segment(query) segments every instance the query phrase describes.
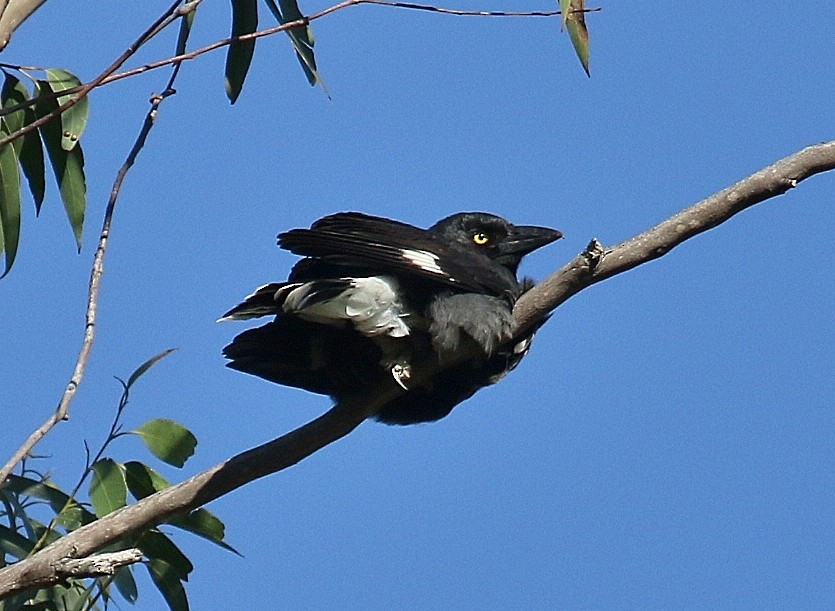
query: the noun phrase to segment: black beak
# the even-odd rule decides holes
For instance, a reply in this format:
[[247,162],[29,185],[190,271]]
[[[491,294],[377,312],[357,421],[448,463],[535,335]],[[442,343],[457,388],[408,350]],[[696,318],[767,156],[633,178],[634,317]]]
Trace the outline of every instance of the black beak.
[[500,251],[502,255],[509,255],[521,258],[526,255],[541,247],[551,243],[561,238],[563,234],[557,230],[549,228],[534,226],[513,226],[509,235],[504,239],[500,245]]

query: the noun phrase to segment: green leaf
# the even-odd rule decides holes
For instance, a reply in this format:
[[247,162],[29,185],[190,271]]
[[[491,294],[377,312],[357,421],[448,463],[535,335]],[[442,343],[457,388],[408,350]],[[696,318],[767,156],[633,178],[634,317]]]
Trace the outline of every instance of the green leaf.
[[198,441],[188,429],[173,421],[166,419],[155,419],[145,423],[133,432],[140,436],[150,451],[161,460],[180,469],[193,454]]
[[[3,110],[23,103],[29,98],[28,93],[25,87],[19,79],[12,75],[3,71],[4,75],[4,80],[0,94]],[[22,128],[25,123],[24,116],[25,112],[22,108],[4,116],[3,119],[8,127],[10,133],[15,132]],[[15,141],[16,146],[20,139]]]
[[[82,147],[78,144],[68,151],[61,146],[61,125],[58,120],[51,120],[39,129],[59,186],[62,199],[76,240],[77,246],[80,252],[86,201],[86,188]],[[35,112],[38,117],[45,116],[59,107],[54,99],[40,98],[35,107]],[[38,91],[42,93],[51,91],[50,84],[44,81],[38,81]]]
[[178,38],[175,55],[180,55],[185,53],[187,42],[190,35],[196,13],[198,7],[196,6],[185,15],[182,17],[178,34]]
[[[11,143],[0,147],[0,245],[5,253],[5,269],[0,278],[4,277],[10,270],[15,260],[19,241],[21,208],[20,197],[20,175],[18,167],[18,161],[14,148]],[[2,122],[0,133],[5,136],[9,133],[7,126]]]
[[34,480],[29,478],[10,474],[3,486],[5,490],[21,495],[40,499],[47,502],[56,514],[63,511],[65,507],[76,508],[80,515],[82,524],[87,524],[95,520],[96,516],[79,505],[65,493],[56,487],[50,482]]
[[151,368],[155,364],[176,350],[175,348],[170,348],[161,352],[147,360],[134,371],[129,378],[126,384],[126,388],[129,389],[136,381],[136,380]]
[[[303,27],[288,29],[287,33],[295,50],[297,59],[302,67],[308,80],[311,85],[321,84],[324,90],[324,84],[318,72],[313,49],[315,43],[312,31],[309,25]],[[266,0],[268,7],[277,21],[282,24],[300,20],[304,17],[299,8],[296,0],[279,0],[280,8],[275,4],[275,0]]]
[[[236,102],[241,92],[254,52],[256,39],[232,43],[229,47],[227,54],[225,74],[226,78],[225,85],[227,96],[232,104]],[[258,21],[257,10],[257,0],[231,0],[232,8],[232,37],[253,33],[257,30]]]
[[147,558],[165,561],[180,580],[187,581],[189,575],[194,568],[192,563],[178,547],[173,543],[169,537],[157,530],[152,530],[143,534],[137,541],[136,545],[143,553]]
[[[76,147],[88,121],[89,113],[89,99],[86,95],[73,106],[64,111],[61,115],[61,146],[66,151],[70,151]],[[59,68],[46,69],[47,79],[53,92],[58,93],[81,85],[80,79],[69,71]],[[57,98],[57,106],[60,106],[74,98],[78,94],[62,95]]]
[[138,501],[154,493],[169,487],[169,482],[149,466],[137,461],[130,461],[124,464],[127,485],[130,492]]
[[3,525],[0,525],[0,552],[14,557],[19,559],[23,559],[27,557],[34,547],[35,542],[29,539],[17,532]]
[[168,523],[172,525],[202,537],[211,542],[216,544],[225,549],[238,555],[242,555],[231,546],[223,541],[225,534],[225,526],[222,521],[209,511],[203,508],[199,508],[183,516],[178,516],[169,520]]
[[[37,213],[39,213],[45,194],[45,170],[42,144],[38,130],[33,130],[23,137],[17,139],[12,143],[34,199]],[[28,91],[21,81],[11,74],[6,73],[2,89],[2,107],[6,108],[24,103],[30,99]],[[29,107],[14,112],[4,117],[9,133],[15,132],[34,121],[36,117],[33,109]]]
[[121,595],[131,604],[135,603],[138,598],[138,592],[136,583],[132,573],[132,566],[123,566],[117,570],[114,575],[113,582]]
[[127,488],[123,468],[115,461],[105,457],[92,465],[93,476],[89,490],[90,500],[99,518],[125,506],[127,502]]
[[562,13],[562,21],[563,25],[568,31],[572,44],[584,70],[588,76],[590,76],[589,63],[589,37],[587,28],[585,24],[584,0],[560,0],[560,9]]
[[161,593],[171,611],[188,611],[189,607],[185,590],[182,583],[174,571],[165,561],[157,559],[152,559],[146,565],[151,578],[157,588]]

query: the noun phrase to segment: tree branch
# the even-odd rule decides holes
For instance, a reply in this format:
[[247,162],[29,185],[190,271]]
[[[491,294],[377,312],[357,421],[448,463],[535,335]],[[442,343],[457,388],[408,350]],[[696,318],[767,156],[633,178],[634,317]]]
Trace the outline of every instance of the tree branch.
[[179,71],[179,63],[174,69],[164,92],[151,98],[151,108],[146,116],[142,129],[124,163],[117,174],[106,208],[97,248],[95,253],[90,275],[84,333],[82,343],[71,378],[53,414],[39,427],[26,440],[0,470],[0,487],[17,464],[27,456],[32,449],[58,422],[67,419],[69,407],[82,380],[91,351],[95,335],[100,284],[104,269],[103,265],[111,228],[113,215],[124,178],[134,164],[139,153],[144,146],[148,135],[154,124],[159,107],[164,99],[175,93],[173,85]]
[[[212,51],[235,43],[248,41],[269,36],[292,29],[306,27],[311,23],[326,16],[349,7],[365,4],[432,12],[449,15],[493,17],[553,17],[561,14],[560,10],[544,11],[482,11],[450,9],[436,6],[384,0],[343,0],[343,1],[299,19],[247,34],[219,40],[201,48],[153,62],[122,72],[116,73],[112,66],[120,67],[129,56],[124,54],[98,77],[88,83],[61,91],[60,96],[84,93],[78,99],[86,95],[95,88],[166,66],[192,60]],[[30,128],[30,124],[0,140],[1,146],[24,135],[39,125],[49,120],[77,102],[76,97]],[[5,116],[34,105],[36,100],[32,99],[0,109],[0,116]],[[201,0],[193,0],[179,8],[178,17],[194,9]],[[8,64],[0,64],[0,66],[15,69],[41,70],[41,68]],[[160,27],[148,29],[156,34],[169,24],[167,22]],[[584,12],[596,12],[601,9],[584,9]],[[135,43],[129,50],[134,49]]]
[[76,559],[62,559],[53,564],[54,574],[52,585],[68,578],[80,578],[97,577],[113,575],[120,567],[140,562],[143,557],[142,551],[136,548],[94,555],[86,558]]
[[[0,597],[25,589],[47,585],[52,565],[64,559],[83,558],[129,535],[156,525],[175,515],[195,509],[237,488],[264,476],[287,468],[349,433],[386,403],[402,392],[390,376],[383,375],[378,383],[362,396],[335,406],[319,418],[279,438],[238,455],[183,482],[106,516],[67,535],[26,560],[0,570]],[[774,164],[682,211],[652,228],[610,249],[605,249],[594,239],[584,252],[520,298],[514,309],[518,332],[541,320],[566,300],[586,287],[664,255],[680,243],[720,224],[746,208],[786,192],[806,178],[835,168],[835,141],[809,147]],[[430,377],[440,369],[436,363],[423,363],[413,368],[414,384]]]

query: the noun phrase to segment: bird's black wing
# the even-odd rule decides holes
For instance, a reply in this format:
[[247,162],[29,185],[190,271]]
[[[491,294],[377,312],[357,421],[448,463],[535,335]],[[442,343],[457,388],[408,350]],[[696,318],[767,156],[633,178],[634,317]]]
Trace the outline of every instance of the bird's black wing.
[[404,275],[427,281],[437,282],[457,290],[503,296],[514,293],[517,285],[515,277],[505,268],[494,263],[485,255],[424,229],[388,219],[353,212],[336,214],[319,219],[308,229],[294,229],[278,235],[279,246],[301,256],[310,257],[336,267],[372,270],[376,274]]

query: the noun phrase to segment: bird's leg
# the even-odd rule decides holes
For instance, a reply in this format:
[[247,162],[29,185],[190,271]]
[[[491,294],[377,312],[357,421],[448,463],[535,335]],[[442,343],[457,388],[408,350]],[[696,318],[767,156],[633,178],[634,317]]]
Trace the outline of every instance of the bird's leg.
[[380,348],[382,353],[382,357],[379,362],[380,366],[391,374],[396,383],[405,390],[409,390],[406,384],[410,379],[412,370],[411,364],[413,355],[413,347],[410,341],[404,341],[403,338],[383,336],[375,338],[375,342]]
[[408,391],[409,389],[404,382],[409,380],[411,376],[411,365],[407,362],[396,362],[390,367],[390,371],[396,383],[403,389]]

